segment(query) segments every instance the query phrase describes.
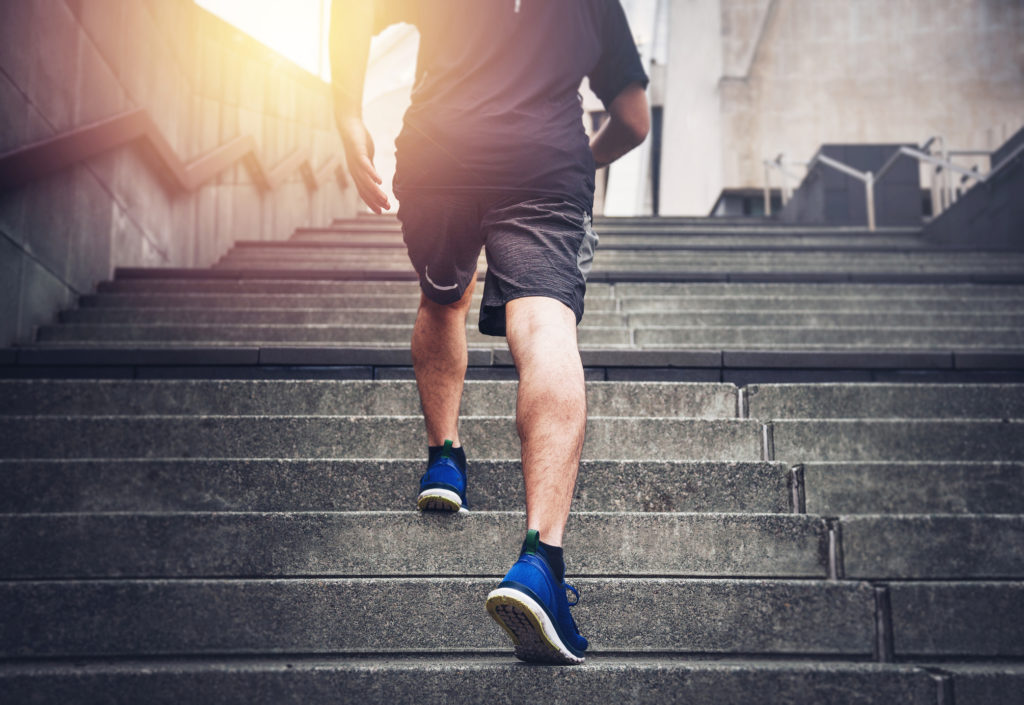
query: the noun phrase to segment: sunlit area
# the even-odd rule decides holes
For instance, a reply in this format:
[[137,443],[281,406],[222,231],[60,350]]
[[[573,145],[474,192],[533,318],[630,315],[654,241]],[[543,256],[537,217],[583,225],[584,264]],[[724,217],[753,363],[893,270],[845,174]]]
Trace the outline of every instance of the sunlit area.
[[329,59],[327,45],[330,5],[330,0],[289,0],[285,3],[278,0],[196,0],[197,4],[220,17],[305,69],[329,81]]

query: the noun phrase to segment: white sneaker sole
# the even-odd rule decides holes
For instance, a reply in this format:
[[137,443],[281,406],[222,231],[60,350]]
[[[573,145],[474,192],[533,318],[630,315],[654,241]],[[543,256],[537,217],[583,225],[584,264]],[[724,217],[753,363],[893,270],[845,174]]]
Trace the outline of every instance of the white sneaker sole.
[[417,498],[417,508],[421,510],[443,511],[448,512],[468,513],[468,509],[462,505],[460,496],[455,492],[439,488],[433,488],[422,491]]
[[523,661],[568,664],[583,664],[586,657],[575,656],[564,644],[558,635],[553,622],[541,606],[529,596],[513,588],[506,588],[493,589],[488,595],[486,601],[486,610],[512,639],[515,646],[514,650],[516,657]]

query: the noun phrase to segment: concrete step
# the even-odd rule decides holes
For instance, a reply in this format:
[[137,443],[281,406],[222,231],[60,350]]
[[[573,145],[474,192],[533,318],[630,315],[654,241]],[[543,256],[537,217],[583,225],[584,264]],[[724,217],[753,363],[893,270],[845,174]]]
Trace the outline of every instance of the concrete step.
[[652,349],[702,347],[829,346],[835,349],[864,348],[886,349],[890,348],[929,349],[947,350],[953,348],[1024,348],[1024,329],[1008,327],[983,329],[956,327],[845,327],[841,328],[806,326],[694,326],[690,327],[641,328],[634,331],[633,340],[638,347]]
[[[606,251],[610,247],[627,248],[676,248],[797,249],[801,248],[851,250],[877,249],[914,250],[927,248],[927,243],[914,235],[866,235],[788,234],[769,232],[745,232],[741,231],[717,233],[697,232],[641,232],[604,228],[598,232],[600,251]],[[400,232],[367,230],[359,232],[298,232],[290,239],[279,244],[262,241],[241,241],[235,243],[234,252],[282,247],[304,247],[341,248],[382,247],[405,248]]]
[[[0,580],[112,578],[272,577],[401,575],[438,577],[442,576],[489,575],[499,579],[516,559],[526,524],[524,512],[474,512],[451,515],[410,511],[394,512],[26,514],[0,515]],[[573,576],[827,577],[827,525],[821,517],[792,514],[573,513],[566,528]],[[991,569],[1015,575],[1013,564],[993,562]],[[853,524],[856,549],[861,533],[871,530],[861,522]]]
[[[343,325],[357,327],[397,325],[411,327],[415,322],[417,310],[415,304],[402,309],[370,308],[366,309],[344,308],[339,309],[321,308],[224,308],[207,307],[199,308],[176,307],[154,308],[147,307],[131,308],[86,308],[61,312],[60,323],[119,325],[132,324],[170,325],[177,324],[203,325],[226,324],[269,325]],[[585,327],[626,327],[626,318],[623,314],[587,310],[581,325]]]
[[[304,460],[282,459],[226,460],[179,459],[175,460],[88,459],[82,460],[0,460],[0,513],[163,512],[198,511],[406,511],[412,509],[425,463],[425,449],[414,460]],[[786,513],[791,511],[790,467],[769,462],[689,461],[582,461],[573,498],[574,512],[731,512]],[[520,462],[483,460],[470,457],[468,497],[474,511],[499,511],[523,507],[525,502]]]
[[[420,458],[423,454],[424,434],[422,416],[139,416],[57,417],[9,416],[4,419],[5,434],[0,439],[0,458],[230,458],[383,459]],[[655,418],[590,417],[583,453],[587,459],[761,461],[761,426],[757,421]],[[461,439],[471,457],[483,459],[518,459],[519,441],[512,416],[489,417],[464,417],[460,425]]]
[[[626,296],[618,300],[618,308],[622,313],[632,314],[686,312],[770,312],[811,311],[823,314],[840,313],[876,314],[947,313],[1005,315],[1019,315],[1024,312],[1024,298],[990,296],[956,297],[949,296],[911,297],[909,291],[897,298],[883,294],[875,295],[867,291],[857,295],[821,296],[811,290],[802,295],[722,295]],[[602,302],[606,299],[595,299]]]
[[[289,579],[224,579],[20,581],[0,582],[0,620],[7,635],[0,645],[0,658],[169,655],[259,654],[510,653],[510,641],[484,610],[485,594],[496,586],[499,578],[321,578]],[[647,578],[570,578],[583,597],[572,612],[593,653],[799,654],[870,657],[875,640],[874,589],[866,582],[816,580]],[[1020,594],[1019,584],[996,584],[992,602],[977,607],[980,612],[1006,606],[1007,599]],[[1022,650],[1021,643],[1007,644],[1011,621],[1003,621],[1001,635],[991,635],[983,653]]]
[[863,513],[911,514],[936,513],[1024,514],[1024,464],[1019,462],[893,461],[870,462],[810,462],[803,465],[806,508],[809,512],[832,516],[840,514]]
[[763,384],[747,385],[745,394],[749,417],[763,420],[791,418],[819,419],[838,418],[960,418],[991,419],[1024,418],[1024,385],[1004,384],[864,384],[818,383],[814,384]]
[[[470,705],[553,702],[569,705],[663,705],[668,702],[695,705],[748,705],[754,692],[760,705],[862,705],[866,702],[935,705],[936,684],[931,673],[913,665],[786,659],[770,660],[711,660],[661,656],[587,656],[586,667],[557,670],[557,677],[538,677],[539,669],[526,668],[508,656],[457,656],[363,658],[319,657],[209,658],[198,661],[167,660],[81,661],[74,664],[38,661],[0,664],[0,687],[16,702],[34,702],[46,705],[79,701],[131,703],[218,705],[277,705],[290,701],[319,705],[341,701],[383,705],[413,701],[426,705],[442,705],[456,701]],[[994,697],[1010,698],[1024,679],[1022,667],[1012,664],[943,664],[942,669],[953,672],[957,696],[968,695],[964,703],[995,703]],[[988,700],[968,699],[979,692],[991,696]],[[555,676],[555,671],[540,670],[540,674]]]
[[901,419],[897,420],[856,419],[852,420],[781,420],[771,423],[775,459],[796,463],[819,461],[1008,461],[1024,459],[1024,420],[1019,419],[1002,421]]
[[754,282],[706,283],[636,282],[621,282],[615,284],[615,295],[620,298],[643,297],[733,296],[737,295],[770,297],[777,296],[844,297],[853,302],[867,296],[889,298],[987,298],[993,296],[1019,299],[1024,298],[1024,287],[1010,284],[991,285],[970,283],[954,284],[829,283]]
[[[150,293],[100,294],[80,297],[79,305],[85,309],[97,308],[162,309],[182,308],[197,309],[235,308],[240,309],[323,309],[334,310],[369,309],[408,312],[415,312],[419,302],[419,294],[414,291],[407,294],[388,295],[358,294],[321,295],[309,294],[234,294],[200,293],[194,294]],[[589,293],[585,300],[587,319],[592,313],[615,312],[619,303],[611,297],[602,298]],[[473,299],[470,320],[474,320],[478,315],[482,292],[479,288]]]
[[982,582],[962,581],[953,582],[935,581],[924,582],[900,581],[888,584],[886,588],[890,596],[894,655],[898,658],[909,658],[935,656],[954,657],[970,655],[976,658],[991,657],[1015,657],[1018,661],[1024,654],[1024,641],[1020,637],[1020,626],[1024,621],[1024,583],[1005,581]]
[[[626,322],[630,328],[639,329],[652,328],[729,327],[748,327],[755,326],[778,327],[856,328],[870,327],[889,328],[896,327],[919,328],[990,328],[999,329],[1024,327],[1024,313],[1012,314],[1004,312],[980,313],[952,313],[934,312],[826,311],[804,310],[779,312],[766,305],[762,310],[734,312],[684,312],[630,313]],[[589,322],[593,325],[622,325],[621,316],[616,319],[606,316]]]
[[[380,343],[409,344],[413,325],[350,325],[308,324],[303,325],[241,324],[177,324],[159,325],[131,324],[68,324],[40,326],[37,331],[37,340],[41,342],[62,341],[132,341],[144,342],[165,341],[180,343],[221,343],[322,342],[371,345]],[[621,327],[585,326],[578,330],[578,344],[588,346],[622,346],[630,344],[629,330]],[[474,325],[468,325],[467,337],[471,344],[503,344],[504,339],[480,334]]]
[[[0,415],[183,415],[206,414],[252,415],[414,415],[420,413],[420,403],[415,381],[213,380],[130,380],[0,380]],[[726,383],[588,382],[587,391],[590,416],[714,418],[736,417],[736,387]],[[515,414],[516,382],[466,381],[461,408],[464,415],[486,416]]]
[[1008,579],[1024,577],[1024,514],[1012,515],[882,515],[844,516],[839,518],[842,535],[843,562],[846,578],[883,579]]

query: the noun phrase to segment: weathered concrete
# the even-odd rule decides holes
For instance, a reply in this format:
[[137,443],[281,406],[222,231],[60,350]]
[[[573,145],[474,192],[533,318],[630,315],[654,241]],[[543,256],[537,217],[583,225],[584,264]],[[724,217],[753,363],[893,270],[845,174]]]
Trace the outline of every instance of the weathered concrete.
[[1020,626],[1024,621],[1024,582],[897,582],[889,585],[891,603],[895,654],[899,656],[945,656],[968,655],[975,657],[1019,657],[1024,655],[1024,642],[1020,637]]
[[845,574],[847,578],[882,579],[984,579],[1024,578],[1024,516],[1020,515],[903,515],[840,516]]
[[984,460],[1014,460],[1024,457],[1024,421],[929,420],[807,420],[803,421],[785,420],[773,422],[776,459],[792,462],[819,461],[896,461],[945,460],[975,461]]
[[[121,460],[108,458],[95,460],[0,460],[0,513],[72,512],[277,511],[407,511],[413,507],[425,460],[168,460]],[[790,510],[789,469],[781,464],[749,462],[678,461],[582,461],[572,505],[576,511],[675,512],[762,512],[785,513]],[[470,448],[469,500],[474,511],[497,511],[523,508],[525,500],[520,462],[478,460]]]
[[762,419],[807,418],[959,418],[992,419],[1024,418],[1024,385],[932,385],[919,384],[836,384],[750,385],[747,389],[750,417]]
[[[422,418],[418,416],[195,416],[101,417],[6,417],[0,424],[4,432],[0,439],[0,456],[8,458],[190,458],[418,458],[422,456]],[[590,417],[583,457],[595,459],[671,460],[760,460],[760,425],[756,421],[647,418]],[[461,420],[461,441],[479,458],[508,459],[519,457],[519,440],[512,417],[468,417]]]
[[[868,702],[933,705],[935,688],[928,673],[914,666],[842,662],[818,663],[803,661],[711,661],[658,657],[609,657],[588,655],[585,668],[561,669],[524,668],[508,656],[462,656],[457,660],[441,657],[384,657],[373,659],[336,658],[212,659],[198,663],[146,660],[144,669],[133,669],[137,662],[60,664],[38,663],[0,665],[0,686],[15,699],[57,704],[78,699],[99,700],[116,705],[141,702],[234,705],[275,705],[295,699],[314,705],[338,702],[340,693],[345,701],[382,705],[404,702],[415,694],[415,701],[425,705],[450,703],[455,692],[459,702],[477,705],[512,705],[516,703],[554,701],[571,705],[610,705],[627,702],[643,705],[748,705],[754,692],[762,705],[857,705]],[[1000,672],[1014,677],[1014,666],[1002,666]],[[969,674],[957,670],[958,697],[961,677]]]
[[[24,381],[0,381],[0,415],[181,415],[200,414],[259,415],[414,415],[420,412],[420,400],[414,381],[266,381],[184,380],[180,381],[28,380]],[[587,384],[588,411],[591,416],[734,418],[736,414],[736,389],[730,384],[593,382]],[[515,410],[517,382],[466,381],[461,409],[464,415],[513,415]]]
[[1004,663],[950,664],[946,663],[940,667],[952,674],[957,701],[963,705],[998,705],[1009,702],[1016,696],[1024,691],[1024,664]]
[[[526,524],[523,512],[471,512],[467,515],[407,512],[212,513],[0,515],[0,579],[250,577],[406,575],[438,576],[489,575],[500,578],[517,557]],[[569,573],[574,576],[827,577],[827,528],[823,519],[808,515],[739,514],[599,513],[575,512],[566,528]]]
[[[21,581],[0,583],[0,616],[9,636],[0,655],[7,657],[197,654],[418,653],[508,651],[508,637],[492,622],[482,605],[497,579],[453,578],[318,579],[230,580]],[[585,578],[573,581],[583,598],[573,614],[594,652],[676,652],[871,655],[873,635],[873,591],[867,583],[798,580],[622,579]],[[394,604],[416,605],[416,609],[394,610]]]
[[804,482],[807,511],[827,515],[858,513],[924,514],[929,513],[1024,514],[1024,466],[1019,462],[998,462],[888,461],[812,463],[804,463]]

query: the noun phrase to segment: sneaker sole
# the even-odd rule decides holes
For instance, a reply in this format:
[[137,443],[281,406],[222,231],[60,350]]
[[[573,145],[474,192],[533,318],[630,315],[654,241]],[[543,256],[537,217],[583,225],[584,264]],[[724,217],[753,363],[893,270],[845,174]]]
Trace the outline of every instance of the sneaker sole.
[[439,488],[432,488],[421,492],[417,499],[417,508],[422,511],[434,511],[467,513],[468,509],[462,505],[460,496],[455,492]]
[[516,657],[524,661],[574,665],[584,663],[585,659],[572,653],[564,644],[558,635],[553,623],[541,606],[529,596],[512,588],[498,588],[487,594],[486,609],[491,616],[511,638],[515,646],[514,651]]

